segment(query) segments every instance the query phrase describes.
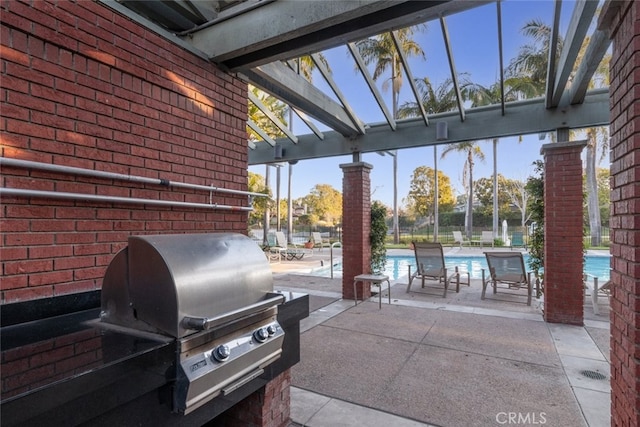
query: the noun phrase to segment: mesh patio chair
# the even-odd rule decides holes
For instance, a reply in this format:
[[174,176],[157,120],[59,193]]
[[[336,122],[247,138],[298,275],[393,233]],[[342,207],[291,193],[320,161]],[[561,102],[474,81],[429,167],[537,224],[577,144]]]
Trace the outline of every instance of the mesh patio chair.
[[499,288],[509,291],[517,291],[525,288],[527,292],[527,305],[531,305],[532,290],[532,286],[530,278],[531,273],[526,271],[525,269],[523,256],[521,252],[484,252],[489,269],[489,277],[485,277],[485,269],[482,269],[482,281],[483,285],[481,299],[485,300],[486,289],[490,282],[492,286],[494,295],[498,290],[498,285],[504,285]]
[[425,286],[425,280],[437,281],[438,285],[444,285],[443,297],[447,297],[446,296],[451,279],[455,278],[456,286],[456,292],[460,291],[460,278],[461,274],[467,274],[467,279],[466,284],[470,287],[470,277],[469,273],[460,273],[458,267],[454,267],[454,272],[448,276],[444,258],[442,245],[440,243],[422,242],[413,242],[417,268],[414,274],[409,274],[408,286],[405,292],[409,292],[414,279],[421,278],[423,289]]
[[512,249],[515,247],[522,247],[526,249],[527,247],[525,242],[524,241],[524,236],[523,232],[519,232],[515,231],[512,234],[510,248]]
[[277,246],[276,247],[280,252],[287,260],[299,260],[303,258],[307,253],[312,253],[312,252],[296,246],[295,244],[289,245],[285,236],[282,231],[276,231],[275,233]]

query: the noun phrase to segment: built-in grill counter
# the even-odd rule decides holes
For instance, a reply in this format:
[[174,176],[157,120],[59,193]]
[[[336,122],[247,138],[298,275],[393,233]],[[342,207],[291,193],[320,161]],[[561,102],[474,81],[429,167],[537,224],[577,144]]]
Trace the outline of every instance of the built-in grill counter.
[[262,250],[247,236],[231,233],[131,236],[127,247],[118,253],[107,268],[100,291],[4,305],[1,310],[2,390],[0,397],[0,421],[3,426],[18,425],[202,425],[236,404],[299,361],[299,321],[308,315],[308,295],[274,290],[271,270]]

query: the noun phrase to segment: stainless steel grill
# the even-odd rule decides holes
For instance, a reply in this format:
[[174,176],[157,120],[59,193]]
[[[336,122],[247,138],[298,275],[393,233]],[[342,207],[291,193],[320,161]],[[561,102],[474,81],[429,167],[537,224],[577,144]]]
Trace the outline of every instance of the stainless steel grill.
[[265,367],[280,358],[285,334],[277,320],[278,305],[284,302],[284,296],[274,292],[272,274],[267,260],[262,251],[251,239],[238,233],[131,236],[126,248],[119,252],[109,266],[104,277],[100,317],[102,322],[135,334],[160,334],[174,339],[177,343],[176,374],[173,396],[173,409],[177,412],[187,414],[219,395],[227,395],[263,373]]

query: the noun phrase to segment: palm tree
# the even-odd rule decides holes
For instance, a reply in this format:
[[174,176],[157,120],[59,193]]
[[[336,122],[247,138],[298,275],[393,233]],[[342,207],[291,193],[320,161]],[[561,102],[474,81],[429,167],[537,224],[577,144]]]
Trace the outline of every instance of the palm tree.
[[[455,88],[451,79],[448,79],[436,88],[433,87],[428,77],[424,77],[415,81],[417,89],[421,95],[420,101],[425,111],[430,114],[452,111],[458,108]],[[419,107],[415,101],[402,103],[397,112],[397,118],[419,117],[422,114]],[[435,177],[437,176],[437,146],[434,144],[434,164],[436,171],[434,175],[435,200],[434,209],[434,241],[438,240],[438,225],[439,221],[437,205],[439,198],[437,182]]]
[[[546,86],[547,70],[549,51],[551,39],[551,28],[539,19],[535,19],[526,23],[521,30],[524,35],[533,39],[533,44],[528,44],[521,46],[518,54],[510,63],[507,69],[507,73],[512,76],[522,79],[527,79],[531,85],[535,88],[538,94],[543,94]],[[556,57],[560,57],[564,43],[563,39],[559,36],[556,48]]]
[[[609,136],[607,127],[600,127],[586,129],[587,141],[585,163],[586,189],[587,195],[587,209],[589,221],[591,238],[591,245],[596,246],[601,245],[601,220],[598,193],[597,163],[605,157],[609,148]],[[611,58],[610,54],[605,56],[595,71],[594,78],[590,83],[588,88],[594,88],[609,85],[609,63]],[[588,44],[589,40],[587,38],[580,52],[580,56],[584,56],[584,49]]]
[[463,174],[463,180],[467,194],[467,206],[465,218],[465,232],[469,240],[472,236],[473,218],[473,175],[474,157],[484,162],[485,157],[484,154],[478,145],[476,141],[467,141],[448,145],[442,152],[442,158],[454,151],[466,153],[467,157],[464,165]]
[[[529,22],[523,27],[522,32],[533,39],[534,44],[521,47],[518,55],[510,64],[508,70],[515,76],[530,79],[531,83],[542,93],[545,89],[549,47],[551,37],[551,28],[537,19]],[[585,173],[587,184],[587,208],[589,219],[592,244],[598,246],[601,242],[601,220],[598,200],[597,167],[598,150],[602,153],[600,160],[608,150],[608,136],[605,128],[593,128],[586,131],[587,139],[585,166]],[[610,55],[606,55],[599,65],[589,86],[593,88],[597,86],[608,85],[609,79],[608,74]],[[586,38],[580,51],[579,58],[583,57],[590,40]],[[562,50],[563,40],[559,38],[557,47],[557,57],[559,57]]]
[[[538,89],[537,85],[533,84],[529,78],[507,77],[502,86],[499,81],[487,87],[477,84],[468,84],[463,87],[462,93],[464,98],[471,101],[471,106],[475,107],[500,103],[502,101],[503,87],[504,89],[504,98],[505,102],[515,101],[519,99],[531,97],[538,95]],[[493,218],[492,225],[494,238],[496,238],[498,233],[498,190],[497,167],[497,145],[500,138],[492,138],[493,150]]]
[[[391,77],[384,81],[382,87],[384,91],[391,83],[392,89],[392,107],[393,117],[397,118],[398,98],[403,82],[403,68],[392,37],[391,33],[386,33],[359,41],[356,45],[366,65],[370,64],[375,62],[372,78],[376,81],[390,69]],[[407,56],[417,56],[425,58],[425,54],[420,45],[411,38],[415,31],[422,31],[427,28],[425,24],[397,30],[397,34],[402,50]],[[399,243],[398,207],[397,200],[397,169],[398,155],[397,150],[393,157],[394,181],[394,213],[393,217],[394,243]]]

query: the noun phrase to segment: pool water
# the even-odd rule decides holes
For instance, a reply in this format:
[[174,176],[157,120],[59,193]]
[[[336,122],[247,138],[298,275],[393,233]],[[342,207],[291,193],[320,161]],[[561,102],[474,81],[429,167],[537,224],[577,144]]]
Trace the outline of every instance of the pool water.
[[[486,258],[482,256],[445,256],[445,264],[448,270],[453,271],[455,265],[459,267],[460,272],[469,272],[472,279],[482,279],[482,269],[488,270]],[[389,276],[392,280],[396,280],[401,277],[408,275],[409,265],[413,273],[417,267],[414,256],[387,256],[387,260],[384,274]],[[610,260],[610,256],[599,256],[585,256],[584,272],[590,276],[597,277],[600,283],[609,280]],[[326,277],[330,275],[330,270],[327,266],[313,271],[313,274]],[[340,277],[342,274],[342,264],[339,263],[334,265],[334,277]],[[524,254],[525,269],[529,271],[528,262],[528,255]]]

